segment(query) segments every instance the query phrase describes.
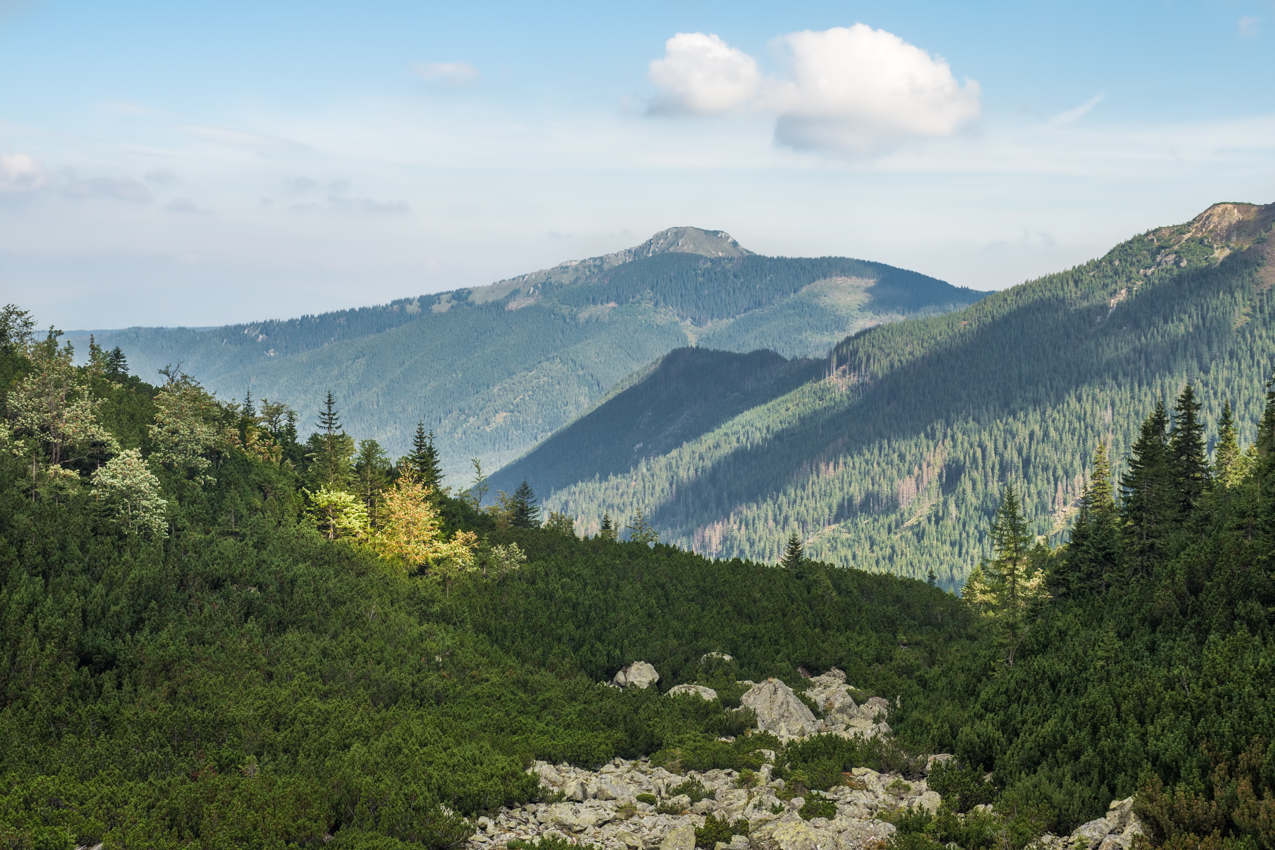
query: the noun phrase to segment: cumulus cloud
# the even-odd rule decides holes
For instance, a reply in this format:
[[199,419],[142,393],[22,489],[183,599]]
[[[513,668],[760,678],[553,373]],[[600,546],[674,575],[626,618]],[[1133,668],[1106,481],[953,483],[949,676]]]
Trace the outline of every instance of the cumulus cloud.
[[679,33],[666,41],[664,58],[651,61],[648,73],[650,80],[661,90],[661,94],[652,105],[652,112],[670,114],[709,114],[737,109],[752,99],[758,92],[762,79],[756,60],[741,50],[731,47],[715,34],[693,33]]
[[479,81],[481,75],[477,68],[470,64],[462,62],[435,62],[414,65],[414,71],[417,76],[429,82],[435,82],[456,87],[469,86]]
[[47,173],[41,164],[31,156],[21,153],[0,156],[0,194],[22,194],[34,191],[45,185],[47,181]]
[[64,194],[69,197],[78,199],[109,198],[136,203],[150,203],[153,199],[152,193],[144,184],[131,178],[96,177],[84,179],[73,179],[65,185]]
[[653,111],[686,114],[711,114],[744,108],[776,115],[775,140],[780,144],[801,150],[821,150],[854,156],[881,153],[912,139],[953,135],[979,117],[981,92],[976,81],[958,82],[946,61],[904,41],[894,34],[857,23],[853,27],[791,33],[776,40],[787,53],[787,75],[763,78],[754,59],[713,35],[700,33],[678,34],[667,42],[665,56],[651,63],[649,77],[660,90]]

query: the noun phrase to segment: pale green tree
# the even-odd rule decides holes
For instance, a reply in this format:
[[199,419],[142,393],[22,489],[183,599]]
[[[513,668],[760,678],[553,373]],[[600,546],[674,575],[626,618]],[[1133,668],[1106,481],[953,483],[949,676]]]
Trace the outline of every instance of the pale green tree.
[[645,516],[643,511],[639,508],[636,512],[634,520],[625,528],[629,531],[628,541],[649,545],[659,544],[660,539],[658,531],[653,528]]
[[148,533],[155,536],[165,536],[165,516],[167,501],[161,497],[160,483],[148,467],[139,450],[129,449],[123,451],[95,471],[92,477],[94,497],[110,511],[125,529],[133,533]]
[[986,560],[972,571],[962,595],[967,602],[993,621],[998,639],[1004,648],[1007,667],[1013,665],[1016,651],[1031,623],[1033,610],[1038,603],[1048,597],[1045,587],[1045,573],[1039,566],[1039,558],[1034,556],[1033,538],[1028,531],[1021,504],[1012,486],[1008,486],[993,523],[991,534],[995,555],[990,561]]
[[157,410],[154,422],[147,430],[155,448],[151,458],[168,468],[189,476],[200,485],[213,483],[215,478],[210,471],[213,465],[209,455],[227,445],[226,428],[227,409],[191,377],[170,368],[160,371],[167,379],[155,399]]
[[366,536],[369,530],[367,507],[358,496],[341,490],[319,487],[315,491],[303,490],[308,502],[307,514],[316,525],[319,531],[330,540],[354,538],[359,540]]
[[575,519],[564,512],[559,512],[549,511],[548,518],[543,527],[547,530],[573,538],[577,536],[575,530]]
[[78,482],[78,474],[65,467],[75,463],[100,461],[119,450],[116,440],[98,421],[98,401],[92,395],[85,379],[72,363],[73,352],[69,346],[58,349],[56,333],[50,332],[49,339],[27,347],[33,370],[10,390],[5,401],[9,451],[30,465],[33,492],[48,482]]

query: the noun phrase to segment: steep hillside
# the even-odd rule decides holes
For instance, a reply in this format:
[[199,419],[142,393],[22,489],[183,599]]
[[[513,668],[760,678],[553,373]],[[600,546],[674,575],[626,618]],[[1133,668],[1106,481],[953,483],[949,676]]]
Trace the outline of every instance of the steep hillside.
[[[586,528],[596,528],[604,511],[621,520],[641,508],[666,539],[711,555],[777,560],[786,536],[796,530],[813,553],[830,562],[921,577],[932,567],[946,586],[955,588],[987,549],[983,532],[1005,484],[1012,483],[1024,494],[1036,531],[1058,540],[1073,512],[1095,445],[1102,439],[1118,457],[1127,450],[1152,396],[1171,398],[1187,380],[1202,385],[1205,420],[1211,429],[1228,399],[1241,422],[1254,422],[1261,404],[1260,386],[1275,365],[1275,272],[1270,235],[1275,205],[1217,204],[1186,225],[1151,230],[1078,267],[995,294],[959,313],[873,328],[839,344],[820,378],[736,416],[665,454],[633,461],[629,445],[577,440],[573,452],[552,452],[553,440],[518,463],[552,508],[580,516]],[[734,367],[705,361],[694,379],[700,386],[738,379]],[[589,415],[605,421],[618,396]],[[626,464],[628,468],[604,476],[599,470]]]
[[684,227],[661,232],[640,246],[613,254],[565,264],[488,286],[402,300],[384,306],[207,330],[138,328],[98,335],[105,348],[121,347],[134,373],[150,379],[163,366],[177,363],[223,397],[242,398],[249,389],[255,398],[286,402],[300,410],[303,434],[327,389],[333,392],[347,429],[378,439],[392,455],[404,453],[419,419],[435,432],[450,484],[468,483],[470,457],[479,457],[489,470],[511,461],[589,408],[621,380],[675,348],[692,345],[738,351],[772,348],[787,357],[822,356],[846,334],[870,325],[960,308],[983,296],[918,274],[874,263],[839,258],[797,259],[761,257],[746,250],[725,233]]

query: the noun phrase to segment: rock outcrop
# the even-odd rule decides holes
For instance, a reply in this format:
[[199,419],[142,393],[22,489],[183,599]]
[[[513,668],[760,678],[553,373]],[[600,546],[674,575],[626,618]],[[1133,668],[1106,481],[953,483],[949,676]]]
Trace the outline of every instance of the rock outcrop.
[[651,664],[643,661],[636,661],[622,669],[613,677],[611,684],[621,687],[628,687],[647,688],[655,685],[659,680],[659,674]]
[[1133,813],[1133,797],[1111,802],[1106,816],[1083,824],[1066,837],[1045,835],[1035,843],[1043,850],[1078,850],[1083,847],[1087,850],[1128,850],[1138,836],[1145,835],[1144,828]]
[[822,726],[810,710],[785,683],[776,679],[770,679],[765,682],[753,685],[741,698],[741,703],[755,711],[759,730],[773,733],[782,741],[817,733]]
[[[479,832],[469,840],[468,850],[496,850],[514,839],[533,840],[554,835],[612,850],[694,850],[695,832],[710,815],[734,824],[742,819],[749,823],[749,836],[736,835],[727,848],[733,850],[849,850],[887,839],[895,828],[876,817],[879,812],[914,805],[934,812],[941,800],[923,781],[906,781],[897,775],[879,774],[862,767],[853,771],[852,784],[831,789],[825,796],[835,804],[836,817],[805,820],[799,815],[804,798],[783,799],[784,781],[772,778],[770,764],[760,768],[751,787],[741,787],[741,778],[732,770],[716,770],[679,776],[648,762],[617,759],[594,772],[564,764],[535,763],[530,770],[539,776],[548,798],[569,800],[502,809],[495,818],[479,818]],[[685,794],[670,794],[688,780],[697,780],[709,794],[695,803]]]
[[693,694],[706,701],[714,701],[718,699],[716,691],[711,688],[695,684],[681,684],[670,689],[667,694],[669,696],[674,696],[682,694]]

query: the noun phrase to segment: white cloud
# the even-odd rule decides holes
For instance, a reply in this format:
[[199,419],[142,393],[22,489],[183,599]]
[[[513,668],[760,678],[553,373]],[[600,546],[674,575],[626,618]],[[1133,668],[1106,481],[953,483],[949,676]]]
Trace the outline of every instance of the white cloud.
[[462,87],[474,84],[479,80],[481,75],[477,68],[470,64],[462,62],[435,62],[415,65],[414,72],[423,79],[430,82],[437,82],[456,87]]
[[0,156],[0,194],[17,194],[30,192],[41,188],[47,181],[47,173],[41,164],[31,156],[21,153]]
[[145,175],[145,181],[162,185],[178,181],[177,175],[169,169],[165,168],[155,168],[147,171]]
[[976,81],[957,82],[946,62],[888,32],[857,23],[853,27],[792,33],[779,40],[790,49],[790,79],[771,84],[763,98],[765,105],[779,113],[774,135],[778,142],[799,149],[819,149],[854,155],[873,154],[895,147],[910,139],[953,135],[980,116],[980,90]]
[[774,134],[777,143],[800,150],[821,150],[851,156],[877,154],[915,138],[950,136],[980,117],[980,90],[977,81],[958,82],[946,62],[888,32],[857,23],[853,27],[791,33],[777,40],[788,52],[788,75],[784,78],[763,78],[754,59],[713,35],[682,32],[667,41],[665,56],[650,63],[649,78],[660,90],[653,112],[688,114],[711,114],[744,108],[776,115]]
[[67,197],[79,199],[100,198],[110,198],[137,203],[150,203],[153,199],[151,192],[145,185],[131,178],[95,177],[97,178],[75,179],[65,185],[64,193]]
[[743,51],[731,47],[715,34],[693,33],[679,33],[666,41],[664,58],[652,60],[649,66],[649,78],[662,92],[652,106],[652,112],[670,114],[710,114],[736,109],[755,97],[761,85],[761,75],[755,60]]
[[1259,33],[1259,19],[1255,16],[1244,16],[1239,19],[1238,24],[1240,35],[1244,37],[1256,37]]
[[1079,106],[1055,115],[1046,123],[1050,126],[1060,126],[1072,123],[1088,113],[1105,98],[1107,92],[1101,92]]

